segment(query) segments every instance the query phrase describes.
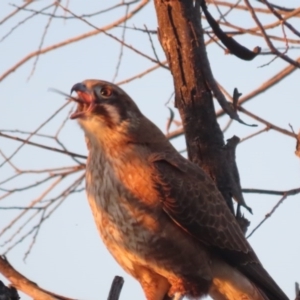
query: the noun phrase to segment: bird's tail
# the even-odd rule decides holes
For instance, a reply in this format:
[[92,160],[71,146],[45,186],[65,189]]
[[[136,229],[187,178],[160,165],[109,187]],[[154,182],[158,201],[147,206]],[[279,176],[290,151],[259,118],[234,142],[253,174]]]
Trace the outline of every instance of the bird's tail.
[[285,294],[271,277],[268,273],[263,267],[262,265],[256,264],[248,264],[248,265],[240,267],[242,273],[246,275],[247,277],[251,279],[252,282],[256,284],[260,289],[267,297],[267,299],[274,300],[289,300],[287,296]]
[[215,300],[273,300],[276,298],[270,298],[254,283],[238,270],[229,265],[222,261],[218,260],[214,260],[212,263],[213,277],[214,275],[213,281],[211,287],[209,291],[209,295]]

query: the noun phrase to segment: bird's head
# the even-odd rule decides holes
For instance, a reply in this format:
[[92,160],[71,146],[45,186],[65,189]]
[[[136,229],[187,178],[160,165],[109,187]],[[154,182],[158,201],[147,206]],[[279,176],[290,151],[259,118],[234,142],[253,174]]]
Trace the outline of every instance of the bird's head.
[[[138,149],[144,151],[164,152],[171,148],[174,150],[172,146],[158,127],[142,114],[133,100],[119,87],[109,82],[98,80],[86,80],[81,83],[77,83],[72,87],[71,92],[77,92],[77,97],[71,97],[71,100],[77,102],[77,110],[71,115],[71,119],[77,119],[85,132],[90,147],[96,146],[98,149],[99,143],[102,149],[112,153],[113,149],[116,154],[124,153],[126,148],[129,152],[134,144],[137,147],[142,146]],[[131,147],[127,147],[130,143]]]
[[96,135],[101,139],[101,136],[106,138],[112,134],[116,135],[118,133],[120,137],[127,135],[135,135],[135,132],[139,129],[141,121],[144,117],[134,102],[121,88],[109,82],[98,80],[87,80],[76,84],[72,87],[71,92],[76,92],[78,97],[70,98],[77,102],[77,110],[71,115],[71,119],[77,119],[84,130],[88,137],[92,137]]

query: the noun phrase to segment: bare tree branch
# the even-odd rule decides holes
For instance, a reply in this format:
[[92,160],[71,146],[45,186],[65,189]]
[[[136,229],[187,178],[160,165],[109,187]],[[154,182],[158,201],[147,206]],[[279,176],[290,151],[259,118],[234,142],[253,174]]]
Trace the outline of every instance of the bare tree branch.
[[136,8],[129,12],[128,15],[123,17],[108,25],[101,28],[101,29],[97,28],[97,29],[77,36],[53,45],[44,48],[33,52],[27,55],[0,76],[0,82],[13,72],[15,72],[18,68],[24,64],[32,58],[37,56],[43,54],[47,53],[51,51],[62,47],[82,40],[86,38],[91,37],[98,34],[102,32],[104,32],[119,25],[123,23],[127,20],[129,19],[139,11],[147,4],[148,4],[149,0],[143,0],[140,4],[136,6]]
[[73,299],[58,295],[46,290],[41,288],[35,283],[28,279],[16,270],[13,267],[4,256],[0,256],[0,273],[3,275],[12,283],[13,287],[25,293],[34,299],[45,300],[73,300]]
[[107,300],[118,300],[124,283],[124,279],[123,278],[119,276],[115,276],[111,286],[109,294]]

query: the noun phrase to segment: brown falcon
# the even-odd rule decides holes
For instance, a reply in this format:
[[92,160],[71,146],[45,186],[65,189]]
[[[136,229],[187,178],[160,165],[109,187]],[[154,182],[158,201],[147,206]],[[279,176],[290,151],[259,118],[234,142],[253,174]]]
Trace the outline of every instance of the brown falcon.
[[180,299],[184,296],[196,298],[209,294],[215,299],[240,300],[284,300],[288,299],[263,267],[247,241],[212,180],[207,176],[203,170],[180,155],[156,126],[142,114],[132,99],[121,89],[115,85],[104,81],[94,80],[87,80],[73,86],[71,90],[77,92],[77,98],[71,98],[78,103],[77,109],[70,118],[78,120],[85,133],[89,150],[86,173],[86,191],[98,230],[107,248],[119,264],[140,283],[148,300]]

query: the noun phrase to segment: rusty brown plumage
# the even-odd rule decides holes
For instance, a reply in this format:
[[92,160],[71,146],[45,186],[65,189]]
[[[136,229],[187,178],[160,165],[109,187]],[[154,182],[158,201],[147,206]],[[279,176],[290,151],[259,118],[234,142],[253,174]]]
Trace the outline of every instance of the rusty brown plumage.
[[164,300],[173,297],[180,299],[184,295],[196,298],[209,294],[215,299],[243,300],[284,300],[288,299],[264,269],[240,229],[235,219],[227,207],[215,185],[203,170],[181,156],[173,147],[158,128],[141,113],[136,105],[122,89],[108,82],[95,80],[88,80],[73,86],[72,90],[78,93],[78,109],[70,118],[77,118],[85,133],[89,146],[89,153],[86,176],[86,191],[98,230],[107,248],[122,267],[139,281],[145,293],[147,300]]

